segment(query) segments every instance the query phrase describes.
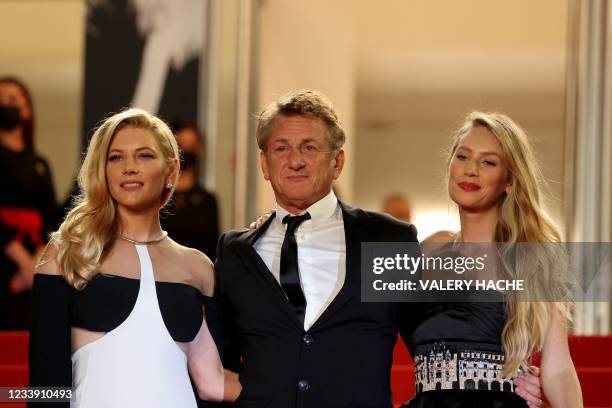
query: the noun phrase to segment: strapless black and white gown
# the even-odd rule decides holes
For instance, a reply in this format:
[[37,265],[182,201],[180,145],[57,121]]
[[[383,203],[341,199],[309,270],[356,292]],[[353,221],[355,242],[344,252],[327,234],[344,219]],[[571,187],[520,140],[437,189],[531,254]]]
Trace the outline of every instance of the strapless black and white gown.
[[[71,403],[50,403],[48,406],[75,407],[173,407],[196,408],[198,403],[189,375],[186,355],[176,342],[192,342],[204,321],[202,304],[210,305],[211,300],[190,284],[174,282],[156,282],[148,247],[144,245],[136,245],[140,267],[140,279],[104,274],[97,274],[82,291],[77,291],[70,287],[61,276],[39,274],[35,275],[34,290],[33,321],[30,340],[30,385],[74,387]],[[71,352],[70,330],[71,326],[107,334]],[[31,406],[47,406],[36,403]]]

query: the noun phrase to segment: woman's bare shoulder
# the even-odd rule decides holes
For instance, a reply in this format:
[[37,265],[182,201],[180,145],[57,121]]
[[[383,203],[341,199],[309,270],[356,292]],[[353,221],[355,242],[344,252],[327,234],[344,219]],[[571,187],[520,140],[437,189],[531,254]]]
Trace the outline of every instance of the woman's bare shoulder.
[[213,263],[207,255],[196,249],[184,246],[172,241],[175,249],[182,262],[184,262],[188,268],[193,274],[194,280],[198,282],[201,291],[204,295],[211,296],[214,288],[214,274]]

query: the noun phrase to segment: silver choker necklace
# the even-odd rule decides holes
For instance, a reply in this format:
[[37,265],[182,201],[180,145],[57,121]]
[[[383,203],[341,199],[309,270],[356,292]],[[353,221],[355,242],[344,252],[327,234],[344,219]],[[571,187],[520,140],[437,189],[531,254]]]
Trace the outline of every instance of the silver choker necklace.
[[160,238],[152,240],[146,241],[142,241],[134,240],[123,235],[119,234],[118,233],[118,237],[124,240],[137,245],[147,245],[156,244],[160,242],[165,239],[168,235],[167,231],[162,231],[162,235]]

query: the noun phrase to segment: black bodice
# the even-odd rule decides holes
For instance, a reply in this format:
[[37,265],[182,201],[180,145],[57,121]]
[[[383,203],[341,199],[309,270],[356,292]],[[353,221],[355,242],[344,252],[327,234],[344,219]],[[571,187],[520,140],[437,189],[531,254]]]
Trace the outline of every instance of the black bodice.
[[463,302],[452,302],[426,303],[421,305],[422,318],[412,333],[410,349],[412,354],[419,353],[426,353],[432,344],[442,341],[459,351],[466,350],[501,351],[501,336],[506,320],[505,310],[503,300],[497,302],[481,302],[477,303]]
[[[98,332],[108,332],[119,326],[130,314],[136,302],[140,285],[140,280],[115,275],[97,274],[82,290],[78,291],[70,287],[61,276],[55,275],[36,274],[35,279],[35,294],[39,296],[44,293],[46,297],[54,297],[56,301],[54,307],[60,307],[58,303],[65,304],[60,308],[68,310],[68,322],[71,326]],[[159,307],[165,324],[172,338],[179,342],[188,342],[193,340],[202,324],[203,316],[202,304],[210,300],[194,287],[185,283],[162,282],[156,282],[156,288]],[[45,323],[38,320],[38,324]]]
[[[136,302],[140,284],[140,280],[114,275],[98,274],[80,291],[73,291],[72,296],[71,320],[72,326],[98,332],[108,332],[119,326],[130,314]],[[194,339],[202,323],[203,315],[202,304],[206,297],[197,289],[189,284],[168,282],[156,282],[156,288],[159,306],[165,324],[170,334],[175,341],[182,342],[188,342]]]

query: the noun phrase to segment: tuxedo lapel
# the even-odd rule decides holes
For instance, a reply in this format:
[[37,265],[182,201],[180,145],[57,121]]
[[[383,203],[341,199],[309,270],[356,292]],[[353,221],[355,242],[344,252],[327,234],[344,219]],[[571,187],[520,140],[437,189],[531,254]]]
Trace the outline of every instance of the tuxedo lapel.
[[294,311],[291,307],[280,285],[259,255],[253,246],[257,240],[267,229],[275,217],[274,212],[267,221],[258,228],[254,230],[247,231],[237,239],[234,248],[240,260],[244,265],[247,271],[253,275],[256,281],[261,283],[264,286],[270,297],[274,301],[279,303],[279,308],[284,311],[293,322],[303,330],[303,326],[297,318]]
[[346,265],[345,280],[343,285],[339,292],[327,308],[312,326],[310,330],[315,330],[321,325],[325,324],[326,321],[335,314],[351,299],[356,296],[360,296],[360,286],[361,280],[360,261],[361,241],[367,241],[362,224],[366,215],[361,211],[348,206],[339,201],[342,211],[345,234],[346,256]]

